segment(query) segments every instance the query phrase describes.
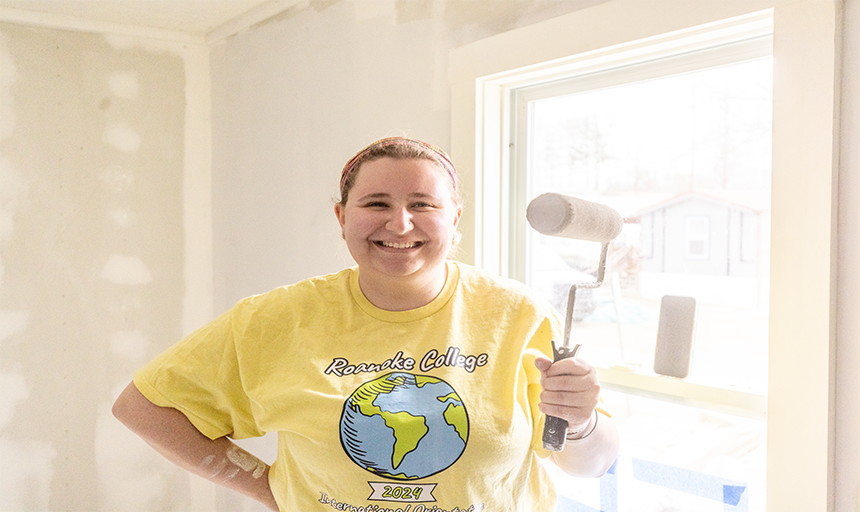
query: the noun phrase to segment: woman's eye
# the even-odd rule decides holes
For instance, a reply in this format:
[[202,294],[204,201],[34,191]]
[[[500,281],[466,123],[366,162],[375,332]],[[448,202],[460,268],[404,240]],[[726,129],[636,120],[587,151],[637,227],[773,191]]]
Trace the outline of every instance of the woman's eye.
[[379,201],[375,201],[377,202],[370,202],[365,204],[366,207],[379,208],[388,207],[387,203]]

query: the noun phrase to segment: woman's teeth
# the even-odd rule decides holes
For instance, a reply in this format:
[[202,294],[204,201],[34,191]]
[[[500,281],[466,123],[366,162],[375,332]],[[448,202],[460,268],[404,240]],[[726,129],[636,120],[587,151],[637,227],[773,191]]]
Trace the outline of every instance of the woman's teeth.
[[388,242],[382,241],[377,243],[385,247],[400,249],[406,249],[415,247],[419,244],[416,242],[406,243],[402,243]]

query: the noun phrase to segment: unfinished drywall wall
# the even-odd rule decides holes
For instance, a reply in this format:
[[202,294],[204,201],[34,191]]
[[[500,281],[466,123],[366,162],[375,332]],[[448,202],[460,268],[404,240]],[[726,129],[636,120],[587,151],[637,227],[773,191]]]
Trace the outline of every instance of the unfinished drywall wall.
[[183,60],[176,53],[112,44],[102,35],[0,23],[0,254],[0,494],[0,509],[14,511],[182,510],[188,492],[172,492],[186,483],[110,416],[112,398],[129,382],[132,371],[181,335],[183,284],[183,159],[185,84]]

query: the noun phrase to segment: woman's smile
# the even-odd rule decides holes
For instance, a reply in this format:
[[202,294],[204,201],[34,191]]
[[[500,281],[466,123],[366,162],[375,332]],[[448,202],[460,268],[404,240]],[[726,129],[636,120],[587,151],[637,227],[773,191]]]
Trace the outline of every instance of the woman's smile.
[[377,241],[373,242],[382,247],[396,249],[410,249],[420,247],[424,242],[397,242]]

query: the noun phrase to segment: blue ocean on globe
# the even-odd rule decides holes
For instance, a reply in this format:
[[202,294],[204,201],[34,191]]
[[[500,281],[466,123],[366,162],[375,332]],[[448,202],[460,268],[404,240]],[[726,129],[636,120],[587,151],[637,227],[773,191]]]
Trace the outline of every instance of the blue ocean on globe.
[[355,390],[345,403],[340,425],[341,442],[348,456],[361,467],[383,477],[401,480],[421,479],[437,473],[451,466],[462,454],[467,443],[469,426],[467,412],[458,394],[448,383],[438,378],[401,372],[394,372],[365,383]]

